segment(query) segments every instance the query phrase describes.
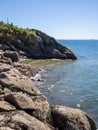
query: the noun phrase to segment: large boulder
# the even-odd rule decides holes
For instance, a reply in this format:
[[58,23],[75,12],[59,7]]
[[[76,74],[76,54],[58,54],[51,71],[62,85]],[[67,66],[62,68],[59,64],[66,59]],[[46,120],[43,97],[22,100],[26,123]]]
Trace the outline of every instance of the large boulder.
[[14,105],[17,109],[23,110],[32,115],[38,119],[44,122],[52,123],[51,114],[50,107],[49,103],[48,103],[46,98],[43,96],[33,96],[31,97],[25,93],[19,92],[11,92],[13,93],[9,93],[4,96],[5,101],[9,102],[9,103]]
[[51,111],[50,106],[46,98],[47,97],[40,95],[42,96],[36,96],[34,97],[33,95],[32,99],[36,107],[34,108],[36,108],[32,113],[33,116],[40,120],[44,122],[47,122],[51,124],[52,122]]
[[7,51],[3,53],[4,56],[9,58],[14,62],[18,62],[19,60],[19,54],[17,52],[13,51]]
[[52,106],[52,113],[54,124],[54,125],[60,129],[61,130],[96,130],[96,127],[94,122],[87,114],[82,111],[78,109],[71,108],[62,106]]
[[18,109],[28,110],[32,110],[32,112],[34,108],[35,110],[35,105],[32,99],[27,95],[21,92],[14,92],[12,93],[6,94],[5,96],[5,100],[12,104]]
[[4,56],[4,52],[2,50],[0,53],[0,62],[3,63],[13,65],[11,58],[7,57]]
[[40,93],[40,92],[37,88],[29,78],[21,74],[17,69],[12,66],[4,64],[0,64],[0,72],[1,70],[0,76],[1,74],[0,79],[0,84],[4,87],[2,88],[7,88],[13,92],[23,92],[28,94],[29,95],[39,95]]
[[17,110],[15,111],[5,112],[1,112],[0,115],[0,130],[54,130],[50,128],[47,126],[47,125],[40,121],[35,118],[36,117],[31,116],[23,111],[19,111]]

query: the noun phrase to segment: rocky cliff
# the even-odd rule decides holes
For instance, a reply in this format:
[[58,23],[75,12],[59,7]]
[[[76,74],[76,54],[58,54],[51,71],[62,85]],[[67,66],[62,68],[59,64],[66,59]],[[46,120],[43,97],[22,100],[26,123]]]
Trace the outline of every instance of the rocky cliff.
[[19,27],[12,25],[14,24],[4,24],[2,21],[0,24],[0,49],[5,50],[9,50],[16,51],[21,55],[35,59],[47,59],[51,58],[68,59],[77,59],[75,55],[71,50],[64,46],[60,44],[53,38],[40,31],[33,29],[29,29],[17,28]]

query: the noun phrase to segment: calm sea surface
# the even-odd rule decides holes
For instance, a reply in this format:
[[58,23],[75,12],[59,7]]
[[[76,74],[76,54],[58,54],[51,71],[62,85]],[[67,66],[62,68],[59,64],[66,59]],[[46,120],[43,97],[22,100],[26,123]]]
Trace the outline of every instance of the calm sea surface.
[[36,66],[44,68],[44,71],[42,75],[45,80],[45,82],[40,84],[42,85],[39,87],[42,93],[46,95],[50,104],[54,104],[65,105],[70,107],[79,108],[91,115],[96,122],[97,127],[98,129],[98,40],[58,40],[60,43],[68,47],[75,53],[78,58],[79,59],[74,61],[70,60],[58,60],[54,59],[50,60],[35,60],[31,61],[32,64]]

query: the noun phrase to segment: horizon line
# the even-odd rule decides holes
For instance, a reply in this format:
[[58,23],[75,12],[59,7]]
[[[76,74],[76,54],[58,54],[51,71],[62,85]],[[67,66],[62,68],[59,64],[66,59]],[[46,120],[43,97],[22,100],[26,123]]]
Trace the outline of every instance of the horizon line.
[[70,39],[58,38],[54,38],[57,40],[98,40],[98,39]]

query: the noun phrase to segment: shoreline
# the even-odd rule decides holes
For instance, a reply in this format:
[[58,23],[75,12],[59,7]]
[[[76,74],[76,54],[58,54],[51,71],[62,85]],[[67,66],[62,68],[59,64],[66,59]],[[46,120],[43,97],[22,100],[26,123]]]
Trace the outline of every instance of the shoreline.
[[[21,117],[21,121],[23,120],[22,118],[25,118],[25,120],[28,120],[34,124],[34,121],[37,125],[34,129],[32,125],[25,123],[26,127],[31,128],[35,130],[39,129],[40,130],[47,130],[45,129],[52,130],[60,130],[64,128],[65,130],[65,124],[70,121],[71,123],[71,117],[74,121],[77,128],[75,128],[75,130],[79,130],[80,125],[81,127],[82,128],[88,130],[96,130],[96,128],[94,122],[86,113],[84,115],[84,112],[78,109],[67,107],[57,105],[55,106],[50,106],[46,98],[33,83],[30,78],[31,75],[36,76],[37,73],[41,71],[41,69],[35,68],[33,68],[30,66],[23,65],[17,62],[18,63],[11,62],[12,65],[9,64],[5,62],[5,63],[0,62],[0,82],[2,86],[3,90],[1,91],[4,92],[0,94],[1,100],[0,99],[2,110],[0,115],[0,119],[3,113],[3,116],[6,111],[7,113],[7,115],[11,117],[13,121],[13,117],[17,115],[19,119],[20,118],[19,116],[23,115],[25,116]],[[67,125],[66,128],[69,127],[74,127],[74,124],[70,123],[68,127]],[[59,117],[61,117],[61,115],[64,121],[59,124],[59,120],[63,120]],[[17,123],[18,125],[22,123],[18,120],[17,119]],[[76,119],[79,118],[80,118],[77,123]],[[83,124],[82,126],[79,122],[82,122]],[[18,126],[14,126],[15,130],[17,127]],[[0,126],[0,128],[1,128],[6,126]],[[83,120],[81,116],[85,117],[83,118]],[[3,118],[2,120],[4,122],[5,122]],[[13,83],[13,87],[11,87],[12,85]],[[41,124],[41,128],[39,127]],[[5,103],[5,105],[2,104]],[[9,83],[8,81],[9,78]],[[22,103],[21,101],[22,98]]]

